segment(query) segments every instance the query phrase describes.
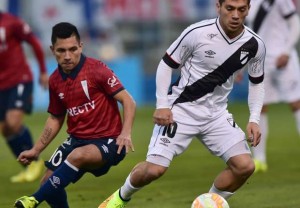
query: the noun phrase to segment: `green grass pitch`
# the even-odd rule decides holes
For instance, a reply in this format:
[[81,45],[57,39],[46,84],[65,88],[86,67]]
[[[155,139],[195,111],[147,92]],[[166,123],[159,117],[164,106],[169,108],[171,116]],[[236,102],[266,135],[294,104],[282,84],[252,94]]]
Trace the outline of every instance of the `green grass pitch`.
[[[294,119],[287,106],[282,104],[271,106],[269,115],[270,129],[267,154],[269,162],[269,171],[264,174],[254,174],[247,182],[233,197],[228,200],[231,208],[285,208],[289,207],[294,208],[300,207],[300,139],[297,133]],[[174,160],[168,172],[161,178],[135,194],[132,200],[128,205],[129,208],[189,208],[194,198],[198,195],[208,191],[214,178],[224,166],[223,162],[209,153],[196,139],[187,151],[182,155]],[[108,174],[99,178],[86,174],[78,183],[69,185],[67,189],[70,208],[96,208],[101,202],[122,185],[129,172],[136,163],[145,159],[147,148],[153,125],[152,120],[153,108],[149,107],[138,108],[132,137],[135,147],[135,152],[129,154],[119,166],[112,168]],[[39,187],[39,182],[20,184],[11,184],[9,178],[22,169],[10,152],[2,137],[0,143],[1,148],[0,155],[0,207],[6,208],[13,207],[13,203],[16,198],[33,193]],[[248,109],[246,103],[233,103],[229,108],[240,127],[244,130],[248,119]],[[25,119],[35,138],[41,133],[47,114],[43,113],[36,113]],[[65,127],[55,140],[41,155],[43,159],[49,159],[55,148],[66,138]],[[45,202],[39,207],[43,208],[48,207]]]

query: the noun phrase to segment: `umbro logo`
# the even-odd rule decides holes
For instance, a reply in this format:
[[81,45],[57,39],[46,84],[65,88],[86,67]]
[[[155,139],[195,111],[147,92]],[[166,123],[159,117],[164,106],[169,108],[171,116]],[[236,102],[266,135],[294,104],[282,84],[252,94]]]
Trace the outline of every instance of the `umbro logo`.
[[109,153],[108,147],[105,145],[103,145],[101,146],[105,153]]
[[164,138],[160,138],[160,140],[164,143],[170,143],[170,141],[166,138],[162,137]]
[[60,184],[60,178],[56,176],[53,176],[50,178],[49,179],[53,187],[54,186],[56,189],[58,184],[59,186]]
[[216,53],[214,51],[210,50],[209,51],[205,51],[205,53],[211,56],[211,55],[215,55]]
[[219,34],[207,34],[207,36],[211,39],[212,39],[218,35]]
[[208,54],[204,57],[210,58],[214,58],[214,55],[217,53],[213,52],[215,51],[209,50],[204,52],[206,53],[204,54]]
[[171,143],[169,139],[164,137],[160,138],[160,140],[163,141],[159,143],[162,145],[167,146],[169,146],[167,145]]

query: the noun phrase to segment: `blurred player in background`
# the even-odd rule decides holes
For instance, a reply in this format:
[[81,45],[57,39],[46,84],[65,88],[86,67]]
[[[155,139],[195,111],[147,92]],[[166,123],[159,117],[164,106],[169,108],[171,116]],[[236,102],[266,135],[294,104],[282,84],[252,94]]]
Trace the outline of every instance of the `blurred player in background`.
[[258,33],[265,43],[267,48],[265,64],[265,92],[267,96],[265,96],[264,103],[260,120],[260,127],[262,132],[262,136],[260,144],[252,149],[256,167],[256,172],[264,172],[268,170],[266,155],[266,151],[268,132],[268,116],[267,118],[268,106],[271,104],[283,102],[288,103],[292,112],[293,112],[299,134],[300,134],[300,69],[298,56],[296,46],[300,36],[300,20],[294,4],[292,0],[256,0],[251,3],[251,11],[247,20],[254,31]]
[[[82,54],[83,46],[77,29],[73,24],[62,22],[53,27],[51,40],[52,44],[51,49],[58,63],[58,67],[50,77],[49,86],[50,101],[48,111],[50,114],[47,120],[42,134],[32,149],[22,152],[18,159],[23,164],[27,164],[39,156],[44,149],[52,142],[60,130],[67,116],[67,131],[69,136],[54,153],[50,159],[46,162],[47,170],[42,181],[40,189],[31,196],[26,196],[22,197],[16,201],[15,207],[22,208],[33,208],[46,200],[51,207],[62,208],[68,208],[67,195],[65,189],[69,184],[77,182],[85,173],[89,172],[97,177],[106,174],[109,170],[111,166],[115,166],[123,159],[130,148],[133,150],[133,146],[131,140],[131,134],[135,111],[135,103],[131,96],[124,88],[117,76],[102,62],[92,58],[87,57]],[[123,122],[119,111],[118,102],[122,103],[123,109]]]
[[[123,186],[102,203],[98,208],[113,208],[124,207],[131,198],[133,194],[146,185],[159,178],[167,171],[174,157],[184,152],[188,147],[194,137],[201,141],[213,155],[220,157],[228,166],[216,177],[209,191],[218,194],[227,199],[244,184],[254,171],[255,167],[251,156],[251,152],[246,139],[245,133],[240,129],[227,109],[228,96],[232,89],[236,73],[248,65],[249,81],[249,102],[250,116],[247,128],[247,138],[251,145],[256,146],[260,139],[259,119],[263,102],[264,90],[263,86],[265,47],[261,39],[254,33],[244,26],[244,22],[250,7],[250,0],[218,0],[217,5],[219,18],[198,22],[188,27],[169,48],[158,66],[156,78],[156,93],[157,101],[154,116],[155,125],[149,146],[146,161],[142,162],[135,166],[127,178]],[[177,82],[173,84],[170,92],[168,92],[171,81],[172,72],[177,69],[181,71],[181,75]]]
[[[15,156],[17,158],[21,152],[32,148],[33,142],[29,128],[23,123],[23,118],[25,113],[31,113],[33,100],[32,96],[33,90],[33,75],[26,60],[26,56],[23,50],[22,43],[25,42],[31,46],[38,62],[40,71],[39,80],[42,87],[47,89],[48,85],[48,77],[46,69],[44,54],[40,43],[38,39],[33,33],[29,25],[19,18],[8,13],[0,11],[0,127],[1,133],[6,140],[8,145]],[[41,174],[43,167],[43,161],[37,158],[32,163],[17,175],[11,177],[11,181],[15,183],[20,182],[30,182],[36,180]]]

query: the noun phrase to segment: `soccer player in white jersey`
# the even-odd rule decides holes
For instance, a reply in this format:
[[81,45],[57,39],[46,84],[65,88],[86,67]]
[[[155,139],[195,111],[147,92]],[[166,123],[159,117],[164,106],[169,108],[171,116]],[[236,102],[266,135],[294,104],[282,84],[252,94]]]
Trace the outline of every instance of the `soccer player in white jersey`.
[[[259,121],[261,109],[263,104],[264,90],[263,86],[265,49],[263,41],[251,30],[243,25],[250,7],[250,0],[218,0],[216,6],[219,14],[217,18],[199,22],[188,27],[182,33],[167,50],[158,66],[156,80],[156,95],[157,99],[156,108],[153,116],[155,124],[148,151],[146,161],[140,163],[135,166],[127,178],[123,186],[113,194],[99,206],[109,208],[124,207],[131,198],[133,194],[146,185],[159,178],[165,173],[174,157],[184,152],[190,144],[193,138],[200,140],[212,154],[221,158],[228,165],[215,179],[209,191],[217,193],[226,199],[233,195],[235,191],[241,187],[252,174],[255,168],[247,141],[255,147],[260,141]],[[236,73],[248,65],[249,78],[249,101],[250,116],[247,128],[247,140],[244,132],[240,129],[227,109],[228,95],[232,89]],[[168,92],[171,81],[172,70],[180,70],[181,74],[177,82],[172,85],[170,92]]]
[[250,25],[254,31],[258,33],[265,43],[266,47],[265,74],[265,93],[269,96],[265,96],[260,121],[262,136],[260,144],[256,147],[252,149],[256,167],[255,172],[266,172],[268,167],[266,157],[266,148],[268,129],[267,109],[268,105],[281,102],[288,103],[295,117],[299,134],[300,134],[300,68],[296,46],[300,36],[300,21],[294,4],[292,0],[256,0],[251,3],[251,10],[248,18]]

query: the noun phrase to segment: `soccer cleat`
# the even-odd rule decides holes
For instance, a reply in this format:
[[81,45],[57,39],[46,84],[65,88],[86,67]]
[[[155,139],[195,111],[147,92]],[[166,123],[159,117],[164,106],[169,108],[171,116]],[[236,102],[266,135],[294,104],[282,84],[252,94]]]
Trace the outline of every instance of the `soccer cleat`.
[[255,170],[254,173],[256,173],[260,172],[265,173],[268,169],[268,165],[264,162],[260,161],[256,159],[254,159],[255,166]]
[[126,201],[122,200],[119,194],[119,189],[115,192],[108,198],[100,204],[98,208],[124,208],[129,201],[130,200]]
[[10,180],[12,183],[21,183],[26,182],[25,174],[26,175],[25,170],[24,169],[23,171],[22,171],[18,174],[16,175],[11,177]]
[[41,159],[40,159],[36,161],[32,161],[30,165],[27,168],[25,172],[25,181],[28,182],[32,182],[38,179],[42,173],[44,166],[44,161]]
[[38,205],[38,201],[32,196],[33,197],[24,196],[20,198],[16,200],[16,201],[14,205],[15,208],[36,208]]

